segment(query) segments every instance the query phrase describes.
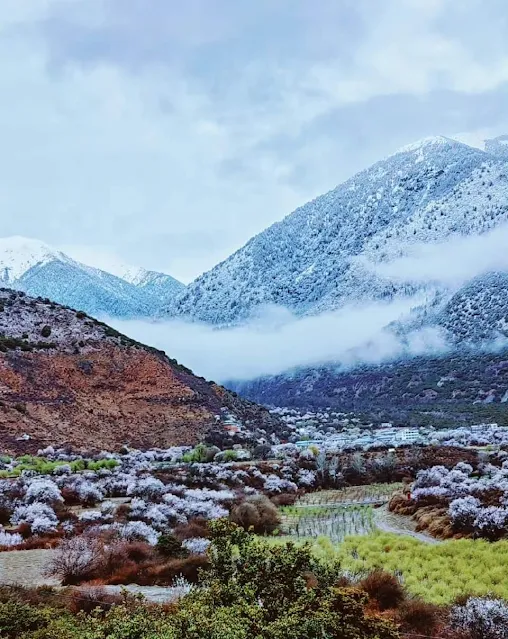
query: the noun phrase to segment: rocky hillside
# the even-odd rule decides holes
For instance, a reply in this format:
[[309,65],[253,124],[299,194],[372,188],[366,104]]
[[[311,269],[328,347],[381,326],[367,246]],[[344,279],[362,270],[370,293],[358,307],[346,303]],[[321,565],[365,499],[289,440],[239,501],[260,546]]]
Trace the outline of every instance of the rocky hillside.
[[143,447],[194,443],[212,427],[217,427],[223,419],[232,418],[242,422],[249,428],[272,428],[275,419],[263,408],[243,400],[221,387],[196,376],[163,353],[137,343],[83,313],[41,298],[32,298],[8,289],[0,289],[0,451],[33,450],[49,444],[69,444],[76,447],[113,449],[125,444]]
[[508,351],[493,353],[473,353],[464,350],[440,357],[428,358],[421,357],[374,366],[360,366],[353,370],[341,370],[337,365],[296,371],[289,374],[266,377],[251,381],[231,383],[231,387],[252,400],[269,405],[308,408],[330,407],[340,410],[351,410],[368,413],[381,413],[391,420],[422,425],[427,421],[433,424],[450,426],[464,419],[468,424],[493,421],[508,426]]
[[186,287],[169,275],[140,269],[122,269],[120,275],[87,266],[52,248],[37,240],[18,237],[0,238],[0,283],[11,288],[23,291],[29,295],[47,297],[60,303],[82,310],[95,317],[108,316],[122,318],[154,317],[158,314],[160,307],[170,303]]
[[315,313],[360,300],[369,301],[414,293],[424,288],[429,300],[436,295],[453,293],[409,280],[395,282],[382,276],[376,267],[406,254],[415,243],[428,243],[442,241],[453,236],[483,233],[508,220],[508,165],[503,140],[492,141],[489,153],[446,138],[436,137],[411,145],[353,177],[333,190],[304,205],[254,238],[228,259],[194,281],[177,300],[168,312],[220,324],[239,321],[245,318],[260,304],[273,303],[284,305],[299,314]]

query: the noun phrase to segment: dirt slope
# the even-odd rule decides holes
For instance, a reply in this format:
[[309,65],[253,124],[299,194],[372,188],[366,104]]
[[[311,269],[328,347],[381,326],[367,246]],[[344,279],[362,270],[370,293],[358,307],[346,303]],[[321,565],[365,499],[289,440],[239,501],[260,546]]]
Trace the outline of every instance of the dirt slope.
[[[4,289],[0,293],[0,450],[17,451],[33,451],[43,445],[68,444],[81,448],[115,449],[125,444],[143,447],[193,443],[228,414],[256,426],[270,425],[273,420],[266,410],[239,398],[225,389],[196,376],[190,371],[162,353],[136,343],[84,314],[45,300],[35,299]],[[19,439],[27,434],[31,439]]]

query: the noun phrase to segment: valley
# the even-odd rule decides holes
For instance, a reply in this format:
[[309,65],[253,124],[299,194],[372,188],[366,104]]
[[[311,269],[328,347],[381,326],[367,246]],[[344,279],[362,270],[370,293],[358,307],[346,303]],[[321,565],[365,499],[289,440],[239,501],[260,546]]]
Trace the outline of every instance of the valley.
[[[445,138],[433,138],[405,148],[294,212],[186,288],[162,273],[125,267],[111,274],[84,265],[37,242],[11,238],[0,243],[0,266],[6,288],[0,289],[0,629],[10,639],[144,638],[273,639],[327,637],[354,639],[449,639],[496,639],[505,635],[474,635],[475,624],[496,620],[503,633],[508,613],[506,580],[508,532],[508,347],[506,341],[508,303],[506,271],[489,269],[452,282],[392,278],[386,269],[397,260],[412,258],[413,245],[436,245],[500,232],[508,220],[507,158],[492,150],[488,153]],[[423,301],[377,333],[377,347],[387,344],[387,356],[361,359],[373,344],[358,345],[341,360],[327,360],[252,379],[230,380],[221,385],[203,378],[166,353],[109,326],[107,317],[144,322],[143,327],[178,331],[178,322],[207,322],[210,340],[220,331],[240,329],[266,303],[284,306],[294,320],[339,312],[343,305],[398,301],[416,295]],[[401,347],[396,358],[388,352],[395,341]]]

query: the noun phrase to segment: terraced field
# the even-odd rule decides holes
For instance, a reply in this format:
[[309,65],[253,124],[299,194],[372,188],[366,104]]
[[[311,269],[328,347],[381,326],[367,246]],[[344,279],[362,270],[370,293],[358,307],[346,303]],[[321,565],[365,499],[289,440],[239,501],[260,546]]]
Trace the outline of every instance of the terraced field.
[[367,535],[376,530],[376,524],[373,507],[384,504],[388,501],[392,493],[402,486],[398,484],[375,484],[366,486],[350,487],[338,490],[329,490],[306,494],[292,506],[281,507],[283,533],[299,539],[306,538],[327,537],[333,542],[343,541],[345,537],[352,535]]

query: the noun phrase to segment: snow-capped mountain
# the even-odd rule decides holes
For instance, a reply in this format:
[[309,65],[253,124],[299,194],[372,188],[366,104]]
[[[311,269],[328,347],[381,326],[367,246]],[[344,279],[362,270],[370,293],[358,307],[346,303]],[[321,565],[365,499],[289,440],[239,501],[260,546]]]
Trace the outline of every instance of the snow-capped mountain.
[[64,262],[73,261],[62,253],[37,240],[16,236],[7,238],[0,238],[0,282],[6,286],[15,282],[26,272],[35,265],[43,265],[55,260]]
[[145,268],[126,267],[120,277],[126,281],[143,290],[147,293],[155,297],[163,304],[170,304],[184,291],[185,287],[183,283],[169,275],[155,271],[145,269]]
[[444,137],[434,137],[408,146],[351,178],[328,193],[306,204],[249,241],[243,248],[189,285],[168,312],[218,324],[241,321],[249,316],[257,306],[269,303],[284,305],[298,314],[308,314],[336,308],[350,302],[384,299],[425,289],[431,298],[444,292],[415,281],[395,281],[379,273],[376,268],[406,254],[414,244],[440,242],[451,237],[483,233],[508,219],[508,164],[502,152],[504,139],[500,138],[489,145],[496,153],[481,150]]
[[[37,240],[19,237],[0,238],[0,286],[21,290],[30,295],[44,297],[65,305],[84,311],[93,316],[109,316],[125,318],[142,317],[154,317],[158,315],[161,304],[170,302],[172,293],[176,295],[179,289],[178,282],[169,276],[137,269],[137,274],[129,281],[105,271],[82,264],[63,253]],[[157,289],[157,278],[161,281],[160,289]]]

